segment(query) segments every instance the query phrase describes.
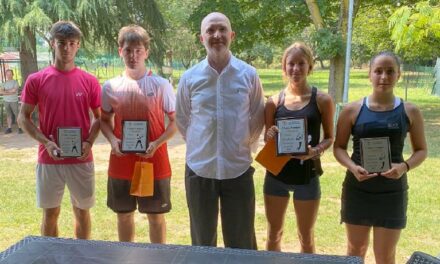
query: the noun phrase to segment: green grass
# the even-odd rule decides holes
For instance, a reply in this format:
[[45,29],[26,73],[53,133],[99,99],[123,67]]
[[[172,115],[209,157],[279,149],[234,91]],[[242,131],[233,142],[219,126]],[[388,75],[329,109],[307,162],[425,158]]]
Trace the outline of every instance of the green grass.
[[[440,185],[440,173],[438,167],[440,163],[440,98],[429,95],[428,90],[412,88],[408,92],[408,99],[420,107],[424,115],[426,134],[429,147],[429,158],[419,167],[409,172],[409,199],[407,228],[402,232],[397,254],[397,263],[404,263],[413,251],[419,250],[435,255],[440,254],[440,240],[438,235],[440,215],[440,197],[437,190]],[[39,235],[39,226],[42,212],[35,206],[35,182],[34,178],[36,147],[32,145],[25,148],[12,148],[0,141],[0,148],[0,230],[0,252],[27,235]],[[340,222],[339,214],[341,186],[345,171],[336,161],[329,150],[323,156],[323,167],[326,173],[321,177],[322,197],[315,233],[316,237],[317,253],[328,254],[345,254],[346,243],[344,226]],[[190,245],[188,212],[186,205],[183,176],[184,172],[184,145],[171,146],[169,150],[173,170],[172,189],[172,197],[173,209],[167,216],[168,243]],[[109,146],[102,140],[95,145],[96,185],[97,204],[92,210],[92,238],[100,240],[117,240],[115,215],[106,206],[106,174]],[[256,212],[256,230],[259,249],[264,249],[266,238],[266,223],[264,211],[262,190],[264,171],[259,164],[253,163],[256,169],[255,180],[257,205]],[[369,94],[371,90],[366,71],[354,70],[351,75],[349,101],[358,99]],[[283,251],[299,252],[293,206],[289,205],[286,219],[283,243]],[[266,95],[276,94],[284,86],[280,70],[259,70]],[[67,190],[66,190],[60,218],[60,237],[73,237],[72,215]],[[137,231],[136,242],[148,242],[147,218],[137,213],[136,218]],[[317,70],[310,77],[310,83],[325,91],[329,72]],[[405,91],[397,86],[396,94],[403,97]],[[371,246],[366,262],[373,263]],[[410,155],[410,148],[407,143],[404,156]],[[218,238],[221,246],[221,231]]]

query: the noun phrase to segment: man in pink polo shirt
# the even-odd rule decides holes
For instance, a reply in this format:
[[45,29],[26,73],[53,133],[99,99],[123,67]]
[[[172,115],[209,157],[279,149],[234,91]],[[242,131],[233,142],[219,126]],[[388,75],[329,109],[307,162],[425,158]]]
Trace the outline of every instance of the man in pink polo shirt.
[[[94,190],[94,166],[91,148],[99,132],[100,102],[100,85],[96,78],[76,67],[74,60],[80,45],[81,31],[74,23],[67,21],[59,21],[53,25],[50,34],[50,44],[54,51],[54,65],[30,75],[26,81],[22,95],[22,105],[19,117],[19,122],[22,128],[33,138],[39,142],[38,159],[36,171],[37,205],[43,209],[43,216],[40,233],[44,236],[58,236],[58,218],[65,185],[69,188],[75,220],[75,237],[85,239],[90,238],[91,224],[89,209],[93,206],[95,201]],[[66,153],[61,150],[58,140],[58,132],[64,128],[79,130],[82,146],[73,145],[72,150],[81,151],[78,157],[65,157]],[[39,124],[38,128],[32,121],[31,114],[38,105],[39,117]],[[93,121],[90,120],[89,110],[95,115]]]
[[[165,214],[171,210],[170,191],[170,182],[171,172],[166,143],[174,134],[177,130],[175,123],[175,96],[168,81],[158,76],[148,74],[144,62],[148,58],[150,39],[147,32],[142,27],[134,25],[121,28],[118,38],[119,54],[125,65],[125,70],[123,74],[104,83],[102,91],[102,105],[101,130],[111,144],[112,150],[109,163],[107,204],[117,215],[119,241],[133,241],[135,235],[134,210],[147,214],[149,225],[150,243],[166,243],[166,229]],[[142,154],[126,153],[121,151],[121,140],[124,121],[139,121],[143,123],[147,120],[147,130],[148,146]],[[154,177],[154,191],[153,196],[139,197],[129,194],[136,162],[148,162],[152,164]],[[168,123],[165,127],[164,115],[168,116]],[[136,139],[142,135],[136,134]]]

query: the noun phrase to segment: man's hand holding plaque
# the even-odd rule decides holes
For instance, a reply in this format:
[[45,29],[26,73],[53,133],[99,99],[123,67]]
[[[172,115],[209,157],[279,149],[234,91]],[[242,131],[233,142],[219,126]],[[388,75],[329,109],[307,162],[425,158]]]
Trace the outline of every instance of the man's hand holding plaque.
[[61,151],[56,154],[60,157],[82,157],[82,135],[81,128],[75,127],[59,127],[58,130],[58,144]]
[[147,149],[148,145],[148,121],[135,121],[129,120],[131,121],[125,120],[127,121],[123,121],[122,137],[121,146],[121,151],[125,153],[145,153]]
[[277,142],[277,156],[286,155],[303,155],[308,154],[307,129],[307,123],[305,118],[284,118],[276,120],[276,125],[278,129]]
[[361,157],[362,167],[370,173],[379,173],[387,171],[391,169],[391,155],[389,139],[388,137],[379,137],[375,138],[360,138],[360,151]]

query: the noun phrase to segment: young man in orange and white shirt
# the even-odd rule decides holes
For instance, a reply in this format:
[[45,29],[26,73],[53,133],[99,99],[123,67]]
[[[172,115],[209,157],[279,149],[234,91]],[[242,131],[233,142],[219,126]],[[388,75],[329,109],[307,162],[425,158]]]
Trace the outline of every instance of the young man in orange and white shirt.
[[[148,57],[150,40],[147,32],[141,26],[133,25],[121,28],[118,38],[119,54],[125,64],[125,70],[123,74],[106,82],[103,86],[102,93],[102,109],[101,128],[103,133],[111,144],[112,150],[110,156],[108,175],[108,187],[107,204],[117,215],[119,241],[133,241],[135,235],[134,212],[137,208],[139,212],[147,214],[149,223],[150,243],[166,243],[166,229],[165,214],[171,210],[170,191],[170,184],[171,170],[167,150],[166,142],[173,136],[177,129],[175,123],[175,96],[169,82],[163,78],[153,75],[148,75],[145,63]],[[121,152],[122,125],[125,120],[142,120],[148,122],[148,146],[145,153],[131,154]],[[131,182],[136,162],[152,162],[154,174],[154,194],[150,197],[138,197],[130,194]],[[168,123],[165,127],[164,115],[168,117]]]

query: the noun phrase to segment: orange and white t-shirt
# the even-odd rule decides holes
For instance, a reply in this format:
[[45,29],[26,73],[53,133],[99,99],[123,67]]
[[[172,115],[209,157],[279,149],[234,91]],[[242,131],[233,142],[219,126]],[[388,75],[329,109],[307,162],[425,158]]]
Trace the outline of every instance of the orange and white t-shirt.
[[[151,142],[159,138],[165,131],[165,114],[170,114],[175,112],[175,97],[171,84],[165,79],[158,76],[148,76],[146,73],[141,79],[137,80],[131,79],[124,75],[113,78],[104,83],[102,90],[102,95],[101,106],[103,111],[114,113],[114,133],[116,137],[120,139],[122,135],[122,122],[125,120],[143,120],[148,121],[148,141]],[[109,164],[108,173],[109,177],[121,179],[131,179],[136,161],[145,161],[153,163],[154,175],[154,179],[163,179],[171,176],[171,170],[167,150],[167,145],[166,143],[157,149],[153,157],[149,159],[145,159],[133,154],[127,154],[121,157],[111,154]]]

